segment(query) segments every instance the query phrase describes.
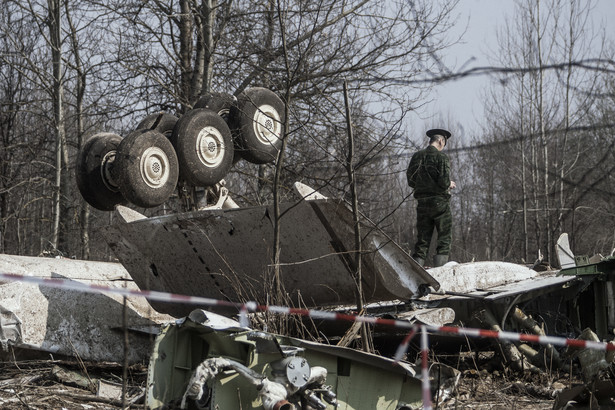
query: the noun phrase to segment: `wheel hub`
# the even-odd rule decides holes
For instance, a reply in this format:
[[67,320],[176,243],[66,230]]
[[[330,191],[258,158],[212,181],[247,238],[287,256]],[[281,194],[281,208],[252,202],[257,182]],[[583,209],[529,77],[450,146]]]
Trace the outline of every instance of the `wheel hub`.
[[105,154],[102,160],[100,169],[101,173],[101,178],[106,188],[113,192],[119,192],[119,187],[112,175],[112,170],[116,155],[116,150],[111,150]]
[[140,166],[141,176],[144,182],[151,188],[158,188],[164,185],[168,181],[170,165],[168,158],[164,151],[157,147],[151,147],[145,150],[141,158]]
[[218,129],[211,126],[206,126],[199,133],[196,142],[196,149],[198,157],[202,164],[207,167],[214,168],[220,165],[224,158],[225,153],[224,138]]
[[254,120],[253,125],[255,134],[261,143],[268,145],[271,144],[275,144],[280,138],[282,129],[281,128],[281,119],[277,110],[271,106],[266,104],[258,107],[258,108],[254,116]]

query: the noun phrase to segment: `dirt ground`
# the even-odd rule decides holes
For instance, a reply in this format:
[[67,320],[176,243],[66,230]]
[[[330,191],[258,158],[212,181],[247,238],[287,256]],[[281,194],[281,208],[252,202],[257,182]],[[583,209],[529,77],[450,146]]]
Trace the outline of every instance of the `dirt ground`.
[[[120,398],[98,397],[94,392],[97,379],[118,385],[118,393],[121,393],[122,367],[116,364],[89,363],[82,365],[75,362],[47,360],[16,363],[5,362],[0,364],[0,408],[5,409],[122,409]],[[458,387],[452,393],[452,397],[433,408],[450,409],[527,409],[534,410],[551,409],[553,405],[553,397],[548,397],[549,389],[545,389],[541,394],[531,387],[530,381],[521,379],[513,380],[498,373],[479,372],[467,370],[462,372]],[[134,366],[129,369],[128,399],[134,401],[129,408],[144,408],[142,392],[146,384],[146,367]],[[58,376],[58,368],[71,372],[83,373],[84,365],[93,384],[91,389],[67,378]]]
[[532,380],[525,380],[525,375],[514,379],[510,379],[499,374],[492,374],[484,372],[463,371],[458,386],[452,393],[451,398],[432,407],[443,409],[485,409],[500,410],[508,409],[549,410],[553,408],[555,398],[553,396],[556,389],[563,387],[556,381],[551,387],[537,387]]
[[[47,409],[122,409],[123,367],[118,363],[86,363],[64,360],[33,360],[14,362],[0,362],[0,409],[26,409],[30,410]],[[127,368],[126,402],[130,408],[145,408],[143,404],[143,394],[146,384],[147,368],[140,364]],[[96,395],[97,390],[104,393]]]
[[[588,387],[581,378],[582,373],[577,361],[568,356],[567,371],[534,367],[530,370],[514,371],[495,351],[475,351],[446,356],[436,356],[432,361],[440,361],[460,371],[459,381],[449,395],[441,400],[434,398],[434,409],[488,409],[492,410],[517,409],[539,410],[554,409],[585,409],[600,410],[615,409],[615,389],[613,385],[613,376],[612,367],[603,373],[602,382],[596,382],[595,387]],[[593,394],[592,388],[601,393]],[[431,382],[436,385],[436,379]]]
[[[11,361],[0,362],[0,409],[122,409],[121,400],[123,369],[119,363],[84,363],[68,360],[32,360],[19,362]],[[556,395],[559,391],[581,383],[566,373],[548,373],[511,372],[498,364],[494,365],[494,357],[487,352],[479,355],[459,355],[455,357],[438,357],[442,362],[455,360],[460,376],[457,386],[449,392],[449,396],[444,400],[434,400],[433,409],[487,409],[496,410],[525,409],[534,410],[553,409]],[[143,393],[146,385],[147,367],[136,364],[127,369],[126,408],[145,409]],[[615,408],[615,401],[611,400],[613,407],[601,405],[600,409]],[[96,394],[96,390],[107,390],[102,396]]]

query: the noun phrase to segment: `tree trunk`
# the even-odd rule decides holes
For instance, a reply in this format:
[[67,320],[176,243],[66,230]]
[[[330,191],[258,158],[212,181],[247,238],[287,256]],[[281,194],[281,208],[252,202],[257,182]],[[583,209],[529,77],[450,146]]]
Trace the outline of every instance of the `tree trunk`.
[[51,244],[55,251],[58,249],[60,238],[60,224],[62,204],[62,178],[64,142],[63,105],[62,61],[61,40],[60,0],[48,0],[48,6],[49,16],[48,23],[50,34],[53,71],[53,86],[52,93],[54,117],[54,121],[56,130],[55,185],[53,204],[53,219]]
[[[81,57],[77,31],[72,21],[70,11],[68,6],[68,2],[65,2],[65,13],[70,29],[70,33],[75,69],[77,73],[76,80],[76,91],[75,112],[77,127],[77,147],[79,151],[84,144],[84,115],[83,108],[87,77],[86,76]],[[80,197],[79,201],[80,217],[79,231],[80,229],[81,246],[80,255],[82,259],[90,259],[89,225],[90,209],[86,202]]]
[[[280,260],[281,245],[280,238],[281,223],[280,218],[280,198],[279,187],[287,139],[289,131],[289,120],[291,89],[291,72],[288,59],[288,51],[286,48],[286,36],[285,27],[280,10],[278,8],[277,13],[282,39],[282,45],[284,49],[284,57],[287,79],[284,102],[285,108],[283,123],[282,145],[277,155],[273,186],[274,202],[274,285],[277,300],[282,302],[284,291],[281,283]],[[273,14],[275,9],[274,1],[270,0],[268,4],[269,10],[268,17],[269,29],[271,33],[274,28]]]
[[192,62],[194,26],[193,21],[193,14],[191,8],[192,0],[180,0],[179,36],[180,48],[179,54],[181,75],[180,82],[179,101],[184,112],[192,101],[192,89],[191,91],[192,79],[194,74]]
[[214,25],[216,17],[217,4],[217,0],[203,0],[202,26],[203,46],[203,71],[201,91],[202,95],[211,92],[214,58],[213,59],[214,41]]

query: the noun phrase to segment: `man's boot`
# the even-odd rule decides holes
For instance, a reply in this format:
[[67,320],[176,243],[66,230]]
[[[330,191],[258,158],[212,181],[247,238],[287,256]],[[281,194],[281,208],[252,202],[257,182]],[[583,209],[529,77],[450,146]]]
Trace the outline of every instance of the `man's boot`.
[[448,262],[448,255],[443,255],[439,254],[434,256],[434,267],[437,267],[442,266]]
[[420,266],[424,266],[424,259],[419,257],[413,257],[413,258]]

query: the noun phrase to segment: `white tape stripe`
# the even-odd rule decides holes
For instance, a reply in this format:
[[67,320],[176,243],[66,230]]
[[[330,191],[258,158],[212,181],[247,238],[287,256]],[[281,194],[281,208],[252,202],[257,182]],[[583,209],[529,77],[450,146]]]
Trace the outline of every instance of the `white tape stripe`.
[[606,351],[607,349],[608,344],[606,343],[599,342],[593,341],[585,341],[585,347],[589,349],[600,350]]
[[274,313],[287,314],[291,313],[290,312],[290,308],[286,307],[274,306],[269,306],[268,305],[267,310]]
[[371,324],[375,324],[379,322],[378,318],[369,316],[356,316],[355,319],[355,321],[360,322]]
[[311,311],[310,317],[317,319],[332,320],[336,320],[337,316],[335,312],[325,311]]
[[429,379],[428,356],[429,349],[428,342],[427,331],[426,326],[422,325],[421,328],[421,347],[422,369],[422,388],[423,410],[432,410],[430,382]]
[[408,343],[404,341],[398,347],[393,357],[394,361],[397,361],[395,362],[401,361],[407,350],[409,343]]
[[567,344],[567,339],[549,336],[539,336],[539,343],[545,345],[546,345],[550,344],[556,346],[566,346]]
[[503,340],[514,341],[519,341],[520,339],[520,335],[519,333],[515,333],[504,331],[502,331],[498,333],[498,338]]
[[[459,328],[457,333],[472,337],[479,337],[481,336],[480,331],[479,329],[465,328]],[[439,331],[440,328],[436,327],[434,331]]]

